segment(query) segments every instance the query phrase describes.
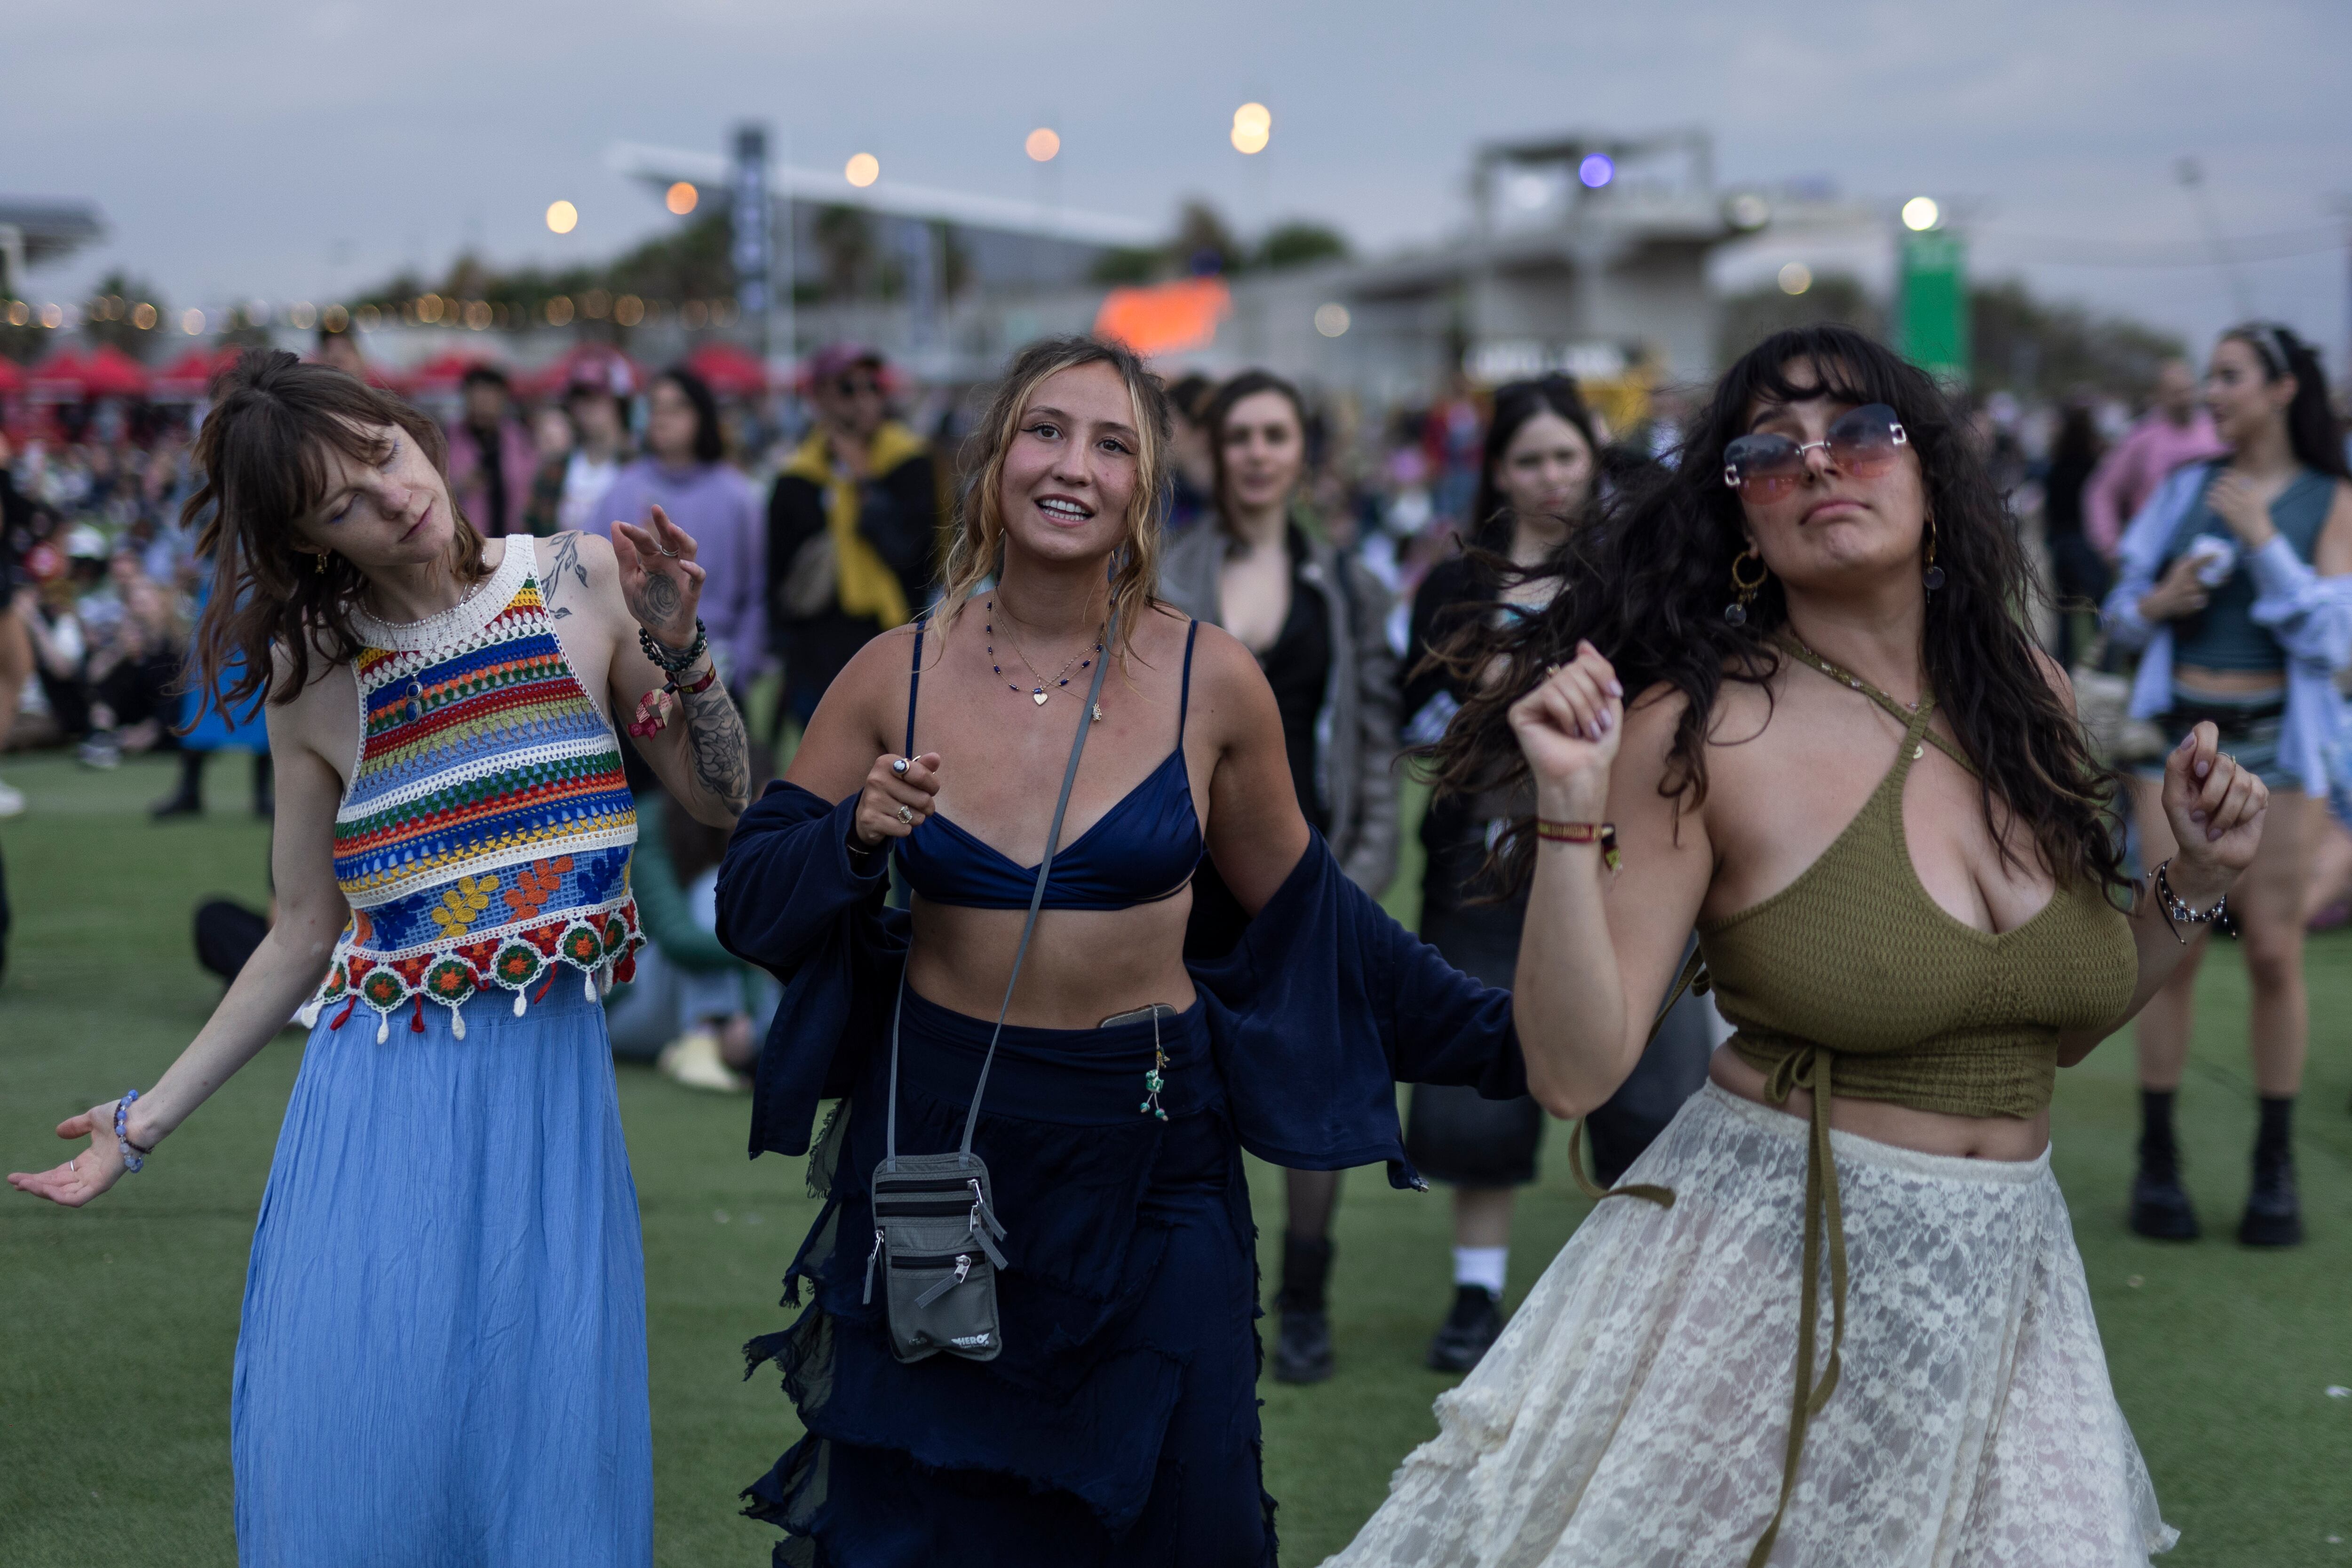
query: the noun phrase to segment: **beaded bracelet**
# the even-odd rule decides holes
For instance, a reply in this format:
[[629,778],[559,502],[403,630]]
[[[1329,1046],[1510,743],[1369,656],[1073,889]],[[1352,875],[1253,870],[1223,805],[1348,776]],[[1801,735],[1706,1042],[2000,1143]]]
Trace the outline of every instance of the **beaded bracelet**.
[[2168,882],[2168,870],[2170,861],[2169,858],[2157,868],[2154,880],[2160,908],[2179,942],[2185,946],[2189,939],[2179,931],[2178,925],[2183,923],[2193,925],[2215,922],[2222,919],[2227,912],[2227,893],[2219,899],[2210,909],[2200,911],[2194,910],[2175,894]]
[[682,653],[671,649],[657,641],[647,628],[639,626],[640,645],[649,659],[667,674],[675,675],[689,668],[707,647],[707,626],[698,616],[695,623],[695,638]]
[[126,1170],[135,1173],[142,1169],[144,1156],[152,1152],[152,1148],[142,1149],[128,1138],[127,1119],[130,1106],[141,1097],[135,1089],[126,1092],[117,1103],[114,1112],[114,1126],[120,1153]]
[[1541,841],[1578,844],[1598,843],[1604,863],[1612,872],[1621,869],[1622,862],[1614,823],[1567,822],[1538,818],[1536,824],[1537,836]]

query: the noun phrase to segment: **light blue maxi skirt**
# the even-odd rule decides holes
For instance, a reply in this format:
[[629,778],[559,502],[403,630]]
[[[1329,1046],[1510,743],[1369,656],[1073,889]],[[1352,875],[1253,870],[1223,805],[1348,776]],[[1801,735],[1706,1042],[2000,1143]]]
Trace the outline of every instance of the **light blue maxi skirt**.
[[236,1354],[232,1414],[236,1534],[242,1568],[500,1568],[550,1564],[643,1567],[652,1562],[652,1480],[643,1253],[602,1006],[584,998],[581,976],[561,968],[544,1000],[516,1019],[509,993],[492,992],[464,1004],[466,1037],[455,1039],[445,1007],[394,1014],[386,1044],[376,1044],[377,1016],[362,1005],[337,1029],[338,1004],[310,1031],[255,1233]]

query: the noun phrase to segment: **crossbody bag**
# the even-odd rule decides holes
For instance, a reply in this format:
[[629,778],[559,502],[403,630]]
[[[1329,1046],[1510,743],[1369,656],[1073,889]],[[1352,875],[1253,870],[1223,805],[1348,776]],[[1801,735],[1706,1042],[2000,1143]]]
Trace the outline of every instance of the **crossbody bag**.
[[[989,1171],[971,1148],[982,1097],[1027,947],[1034,931],[1076,773],[1108,661],[1099,658],[1072,747],[995,1028],[973,1089],[957,1152],[901,1157],[897,1148],[896,1125],[901,1023],[906,984],[903,966],[892,1019],[885,1158],[875,1167],[869,1186],[876,1231],[866,1270],[864,1301],[871,1304],[879,1270],[893,1352],[899,1363],[915,1363],[942,1352],[974,1361],[993,1361],[1003,1347],[995,1275],[1006,1263],[998,1244],[1007,1233],[994,1212]],[[1107,627],[1106,646],[1115,646],[1116,619]]]

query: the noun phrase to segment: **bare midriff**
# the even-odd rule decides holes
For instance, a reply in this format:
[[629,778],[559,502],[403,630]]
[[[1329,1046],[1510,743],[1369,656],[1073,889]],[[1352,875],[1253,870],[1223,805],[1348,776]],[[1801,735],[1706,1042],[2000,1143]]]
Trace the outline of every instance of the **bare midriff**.
[[[2049,1120],[2046,1110],[2031,1117],[1967,1117],[1919,1110],[1890,1102],[1832,1094],[1830,1104],[1831,1127],[1897,1147],[1934,1155],[2020,1162],[2036,1159],[2049,1143]],[[1812,1115],[1812,1094],[1804,1089],[1791,1089],[1785,1102],[1777,1104],[1765,1096],[1766,1075],[1725,1046],[1715,1049],[1708,1072],[1712,1081],[1730,1092],[1804,1122]]]
[[[1168,899],[1119,910],[1056,910],[1036,927],[1006,1019],[1013,1026],[1061,1029],[1094,1029],[1107,1017],[1161,1002],[1184,1011],[1194,1002],[1194,987],[1181,956],[1192,895],[1189,886]],[[915,931],[907,982],[920,996],[949,1010],[992,1020],[1004,1002],[1004,978],[1011,971],[1027,910],[979,909],[935,904],[918,896],[911,908]]]
[[2284,693],[2285,679],[2282,671],[2231,669],[2218,669],[2194,665],[2176,665],[2173,671],[2173,683],[2179,689],[2231,697],[2259,696]]

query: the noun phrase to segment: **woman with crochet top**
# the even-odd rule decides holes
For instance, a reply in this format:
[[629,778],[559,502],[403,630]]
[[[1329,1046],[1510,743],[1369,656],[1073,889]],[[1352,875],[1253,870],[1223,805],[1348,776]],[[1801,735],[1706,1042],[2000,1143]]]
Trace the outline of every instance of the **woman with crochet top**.
[[638,745],[677,800],[702,820],[728,824],[744,807],[750,773],[742,727],[701,646],[693,542],[659,514],[613,537],[483,540],[452,505],[439,427],[411,406],[332,368],[254,352],[219,384],[195,454],[205,479],[188,512],[218,503],[202,542],[216,573],[199,640],[202,691],[242,663],[219,701],[265,711],[279,791],[272,857],[278,917],[203,1030],[151,1089],[97,1106],[58,1130],[89,1145],[50,1172],[10,1175],[16,1188],[74,1207],[106,1193],[300,1011],[310,1031],[255,1232],[236,1356],[231,1434],[240,1563],[320,1568],[367,1563],[650,1564],[653,1552],[642,1247],[599,998],[639,942],[627,871],[635,827],[611,713],[636,710]]
[[[809,1167],[825,1208],[786,1273],[786,1304],[814,1293],[795,1322],[751,1344],[752,1362],[776,1361],[805,1434],[751,1490],[752,1514],[784,1528],[780,1563],[1259,1567],[1275,1560],[1270,1503],[1260,1482],[1254,1239],[1241,1149],[1295,1170],[1390,1162],[1391,1182],[1418,1185],[1402,1151],[1395,1080],[1474,1082],[1503,1097],[1522,1091],[1507,998],[1450,970],[1351,881],[1301,814],[1275,694],[1246,646],[1155,599],[1169,419],[1160,382],[1124,347],[1075,338],[1035,344],[1017,357],[976,430],[942,603],[931,616],[869,641],[826,690],[784,780],[748,810],[721,866],[719,938],[786,982],[755,1085],[752,1150],[805,1152],[818,1100],[844,1096]],[[1192,877],[1205,855],[1250,918],[1227,954],[1186,958]],[[906,1159],[960,1160],[976,1174],[929,1178],[930,1199],[906,1196]],[[885,907],[892,858],[913,895],[908,912]],[[891,1242],[887,1228],[927,1226],[936,1240]],[[934,1307],[975,1328],[944,1332],[922,1312]]]
[[2200,725],[2168,760],[2163,803],[2179,849],[2144,889],[2125,881],[2108,821],[2116,784],[2088,753],[2063,671],[2036,650],[2014,614],[2029,581],[1998,496],[1949,405],[1925,374],[1858,332],[1824,325],[1772,335],[1721,381],[1678,468],[1637,487],[1568,542],[1559,593],[1541,616],[1465,637],[1508,672],[1471,697],[1435,753],[1448,783],[1526,778],[1537,803],[1496,852],[1529,897],[1514,993],[1532,1094],[1557,1116],[1602,1104],[1636,1061],[1694,927],[1720,1013],[1738,1028],[1698,1092],[1580,1228],[1474,1373],[1437,1403],[1441,1434],[1405,1460],[1382,1507],[1336,1563],[1661,1563],[1848,1564],[2138,1563],[2173,1542],[2113,1393],[2048,1146],[2052,1080],[2147,1002],[2254,855],[2268,792]]

